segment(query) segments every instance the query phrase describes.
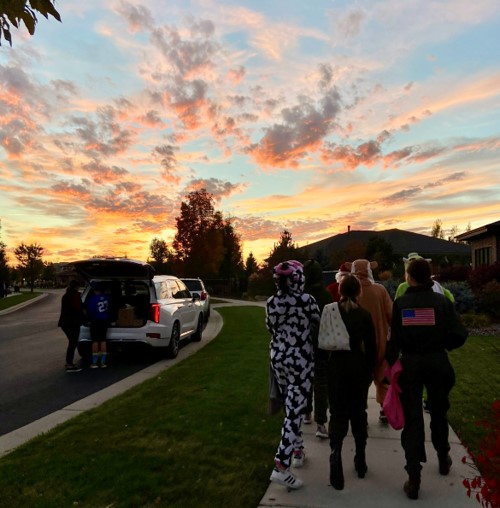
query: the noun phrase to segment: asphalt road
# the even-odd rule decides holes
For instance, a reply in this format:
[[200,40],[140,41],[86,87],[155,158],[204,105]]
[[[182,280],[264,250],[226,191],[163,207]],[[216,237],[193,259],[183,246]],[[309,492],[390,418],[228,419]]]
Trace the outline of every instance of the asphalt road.
[[[64,369],[67,340],[61,329],[57,327],[60,305],[60,300],[64,290],[50,292],[46,297],[14,312],[0,316],[0,435],[3,435],[51,413],[106,387],[150,365],[156,361],[150,354],[119,354],[109,355],[108,368],[91,370],[87,368],[77,373],[66,373]],[[75,352],[75,364],[79,359],[79,353]]]

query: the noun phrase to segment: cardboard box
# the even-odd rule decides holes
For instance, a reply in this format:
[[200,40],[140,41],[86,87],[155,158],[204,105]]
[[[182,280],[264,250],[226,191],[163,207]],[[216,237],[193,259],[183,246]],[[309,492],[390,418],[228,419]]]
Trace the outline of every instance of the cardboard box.
[[117,327],[123,327],[134,326],[135,317],[134,312],[134,308],[130,307],[122,308],[118,309]]

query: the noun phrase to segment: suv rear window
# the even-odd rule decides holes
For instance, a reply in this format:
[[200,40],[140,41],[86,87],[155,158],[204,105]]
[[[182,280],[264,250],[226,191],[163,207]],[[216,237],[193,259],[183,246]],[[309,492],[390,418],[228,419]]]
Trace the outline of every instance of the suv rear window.
[[[148,284],[144,281],[138,281],[128,280],[124,281],[116,280],[100,280],[99,283],[104,294],[108,296],[109,300],[110,321],[116,321],[118,317],[118,310],[126,306],[133,307],[137,318],[142,319],[147,319],[150,301],[150,292]],[[93,292],[90,290],[87,297]]]
[[192,279],[193,280],[186,279],[182,279],[182,280],[190,291],[201,291],[202,289],[202,285],[200,281]]

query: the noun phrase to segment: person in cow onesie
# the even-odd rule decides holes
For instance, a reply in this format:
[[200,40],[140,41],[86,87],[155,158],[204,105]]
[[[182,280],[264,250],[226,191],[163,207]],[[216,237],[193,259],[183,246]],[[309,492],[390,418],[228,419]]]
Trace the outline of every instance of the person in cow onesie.
[[313,296],[304,292],[305,280],[303,265],[294,259],[277,264],[273,269],[273,278],[278,291],[266,301],[266,326],[271,335],[270,350],[270,362],[273,375],[278,384],[282,398],[285,414],[281,434],[281,439],[275,455],[275,465],[270,480],[291,489],[297,489],[304,483],[290,471],[290,465],[297,468],[303,465],[305,457],[301,428],[313,387],[314,363],[314,351],[312,331],[315,326],[319,326],[320,316],[318,304]]
[[376,399],[380,406],[379,422],[387,424],[387,420],[382,407],[388,385],[385,376],[385,370],[388,366],[386,359],[386,349],[392,315],[393,302],[386,288],[381,284],[375,282],[373,276],[372,270],[378,267],[377,261],[369,261],[365,259],[358,259],[351,263],[348,262],[344,264],[353,274],[357,276],[361,284],[361,294],[358,300],[361,307],[369,311],[372,317],[375,326],[377,350],[377,361],[373,373],[373,378],[376,389]]

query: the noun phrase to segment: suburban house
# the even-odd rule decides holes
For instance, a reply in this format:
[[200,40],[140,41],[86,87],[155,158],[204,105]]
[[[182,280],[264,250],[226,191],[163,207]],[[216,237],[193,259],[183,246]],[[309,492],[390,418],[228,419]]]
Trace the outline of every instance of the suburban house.
[[[307,251],[310,256],[318,259],[329,260],[335,252],[339,252],[347,250],[350,244],[366,245],[373,237],[380,237],[392,246],[393,254],[401,259],[412,252],[418,252],[421,256],[433,259],[434,263],[440,260],[449,261],[460,259],[463,264],[470,264],[471,248],[469,244],[454,242],[412,232],[396,229],[392,229],[380,231],[351,230],[349,226],[347,233],[339,234],[307,245],[300,248]],[[337,270],[339,266],[329,266],[325,269]]]
[[457,240],[466,242],[471,245],[472,255],[472,269],[476,268],[482,265],[490,265],[500,260],[500,221],[497,221],[469,231],[456,236]]

